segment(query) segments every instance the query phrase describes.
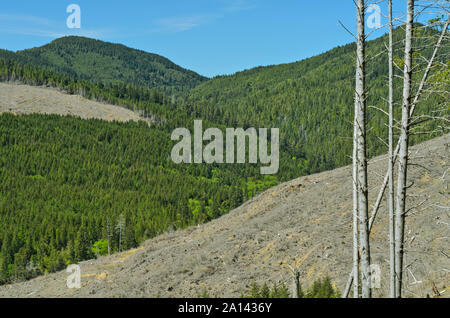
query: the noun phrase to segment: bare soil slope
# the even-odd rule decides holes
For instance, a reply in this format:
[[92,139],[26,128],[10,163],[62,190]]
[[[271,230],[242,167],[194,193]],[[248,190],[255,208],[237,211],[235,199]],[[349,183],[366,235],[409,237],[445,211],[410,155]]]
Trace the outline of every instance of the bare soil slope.
[[[270,189],[224,216],[207,224],[162,235],[146,242],[138,249],[81,263],[82,289],[68,289],[65,282],[69,274],[64,271],[8,286],[0,287],[0,297],[166,297],[198,296],[206,289],[211,296],[221,297],[240,296],[252,282],[267,283],[291,282],[288,265],[300,268],[302,285],[307,286],[315,279],[328,274],[341,291],[344,287],[352,263],[352,222],[351,167],[344,167],[336,170],[299,178]],[[449,172],[449,152],[450,134],[413,147],[411,152],[412,164],[409,175],[409,182],[414,183],[410,189],[406,230],[406,253],[405,296],[418,297],[433,296],[433,284],[448,298],[450,291],[450,257]],[[381,288],[374,290],[374,296],[386,296],[388,288],[388,221],[386,205],[384,200],[371,233],[372,262],[381,265]],[[370,196],[372,205],[386,170],[386,156],[370,160]]]
[[70,115],[79,117],[84,119],[95,118],[110,121],[137,121],[141,120],[139,115],[128,109],[122,107],[100,103],[89,100],[77,95],[68,95],[54,89],[24,85],[5,83],[0,83],[0,113],[9,112],[16,114],[23,114],[38,113],[49,114]]

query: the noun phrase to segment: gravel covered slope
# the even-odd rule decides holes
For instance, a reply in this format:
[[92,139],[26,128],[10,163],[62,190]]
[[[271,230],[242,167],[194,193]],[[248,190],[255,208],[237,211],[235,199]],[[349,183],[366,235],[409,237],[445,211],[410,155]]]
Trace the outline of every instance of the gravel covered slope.
[[[224,216],[207,224],[159,236],[142,244],[138,249],[81,263],[82,279],[82,288],[69,290],[66,286],[67,272],[61,272],[40,277],[33,280],[0,287],[0,297],[167,297],[198,296],[206,289],[211,296],[221,297],[238,296],[253,282],[264,283],[290,282],[288,265],[300,268],[302,285],[307,286],[315,279],[327,274],[342,291],[351,268],[352,256],[352,218],[351,167],[343,167],[336,170],[299,178],[270,189]],[[407,208],[411,208],[406,226],[406,284],[405,296],[424,297],[428,294],[432,295],[433,283],[447,298],[450,294],[450,243],[449,188],[449,152],[450,134],[413,147],[411,152],[412,164],[409,175],[409,182],[413,182]],[[384,199],[371,234],[372,262],[380,265],[382,274],[381,288],[374,291],[374,296],[386,296],[388,288],[388,220],[386,204]],[[369,164],[370,178],[370,198],[373,203],[384,175],[387,163],[385,156],[372,159]]]

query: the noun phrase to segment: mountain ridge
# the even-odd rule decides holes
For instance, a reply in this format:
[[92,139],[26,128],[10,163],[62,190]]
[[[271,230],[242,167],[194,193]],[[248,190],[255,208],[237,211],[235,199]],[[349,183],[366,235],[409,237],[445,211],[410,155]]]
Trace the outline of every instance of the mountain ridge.
[[118,82],[129,84],[138,85],[149,88],[156,88],[168,94],[178,94],[195,86],[207,78],[187,69],[181,67],[163,56],[128,47],[122,44],[112,43],[79,36],[66,36],[55,40],[43,46],[14,52],[2,50],[0,56],[9,59],[15,59],[23,64],[38,65],[63,74],[81,79],[108,84]]

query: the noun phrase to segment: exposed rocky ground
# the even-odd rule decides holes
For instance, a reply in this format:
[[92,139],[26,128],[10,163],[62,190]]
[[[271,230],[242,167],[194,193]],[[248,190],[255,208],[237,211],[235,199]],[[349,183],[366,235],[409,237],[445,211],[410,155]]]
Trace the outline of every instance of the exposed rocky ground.
[[138,114],[128,109],[122,107],[100,103],[89,100],[77,95],[71,95],[65,94],[55,89],[8,83],[0,83],[0,113],[9,112],[16,114],[23,114],[38,113],[49,114],[70,115],[79,117],[84,119],[95,118],[110,121],[129,121],[131,120],[136,121],[141,120]]
[[[291,278],[288,266],[296,266],[300,269],[302,286],[307,286],[315,279],[328,275],[342,292],[352,264],[352,196],[351,167],[344,167],[331,171],[299,178],[270,189],[222,217],[207,224],[165,234],[145,242],[137,249],[81,263],[81,289],[68,289],[65,282],[69,274],[64,271],[39,277],[33,280],[0,287],[0,297],[197,297],[205,290],[213,297],[238,297],[247,290],[252,282],[273,284],[283,282],[290,284]],[[446,297],[450,297],[450,262],[449,161],[450,134],[412,147],[409,182],[413,184],[409,190],[408,206],[409,211],[406,226],[405,297],[418,297],[433,296],[434,285]],[[372,262],[381,266],[381,289],[374,289],[374,296],[387,296],[389,287],[388,276],[388,220],[386,203],[384,199],[371,234]],[[386,155],[369,161],[370,203],[373,204],[386,170]],[[0,84],[0,100],[6,93],[14,95],[13,87]],[[29,107],[33,107],[33,88],[27,88],[26,97]],[[70,96],[81,105],[89,104],[76,96]],[[61,105],[69,105],[68,101],[61,101]],[[60,93],[48,92],[49,96]],[[64,107],[65,111],[76,108]]]

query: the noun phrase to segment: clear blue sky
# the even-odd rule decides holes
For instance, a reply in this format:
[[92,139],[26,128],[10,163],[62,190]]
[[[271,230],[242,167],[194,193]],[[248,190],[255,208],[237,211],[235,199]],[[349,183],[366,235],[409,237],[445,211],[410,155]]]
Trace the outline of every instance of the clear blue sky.
[[[342,21],[351,31],[355,30],[355,9],[352,0],[150,0],[109,1],[101,0],[50,0],[43,1],[16,0],[2,2],[0,9],[0,48],[14,51],[43,45],[56,38],[66,35],[81,35],[121,44],[165,56],[181,66],[211,77],[216,75],[227,74],[257,66],[292,62],[321,53],[339,45],[350,43],[354,39],[338,24],[338,20]],[[69,15],[66,11],[67,6],[73,3],[81,7],[81,30],[67,29],[66,20]],[[381,35],[385,30],[375,32],[371,38]],[[399,15],[404,7],[397,7],[395,11]],[[382,24],[386,23],[386,19],[382,17]],[[387,12],[383,4],[382,11]]]

